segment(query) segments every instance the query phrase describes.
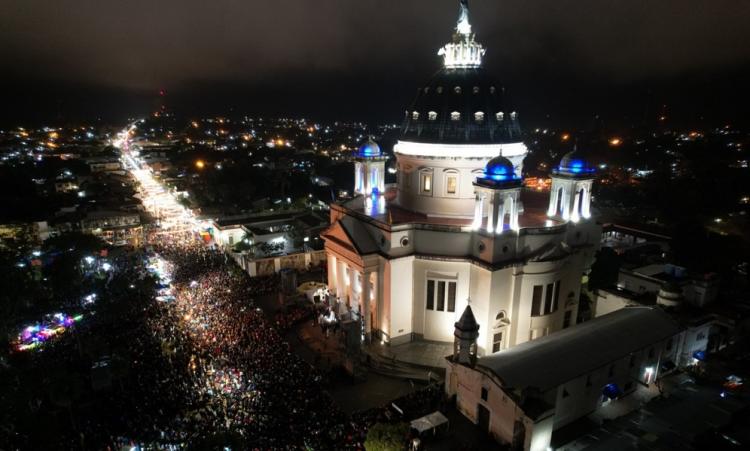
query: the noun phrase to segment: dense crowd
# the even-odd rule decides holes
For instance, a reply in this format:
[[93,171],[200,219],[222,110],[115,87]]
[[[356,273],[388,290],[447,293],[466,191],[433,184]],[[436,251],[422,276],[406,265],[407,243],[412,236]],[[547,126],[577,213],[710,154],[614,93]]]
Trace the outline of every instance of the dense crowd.
[[181,385],[180,394],[187,397],[183,411],[159,431],[157,438],[165,443],[204,443],[218,436],[230,437],[246,446],[257,448],[297,448],[327,449],[360,448],[364,437],[355,433],[347,417],[337,409],[319,385],[321,375],[295,355],[253,301],[253,297],[266,292],[270,286],[268,279],[252,279],[233,265],[227,265],[225,255],[190,240],[161,240],[154,249],[173,265],[174,301],[160,305],[160,314],[148,319],[154,338],[165,343],[165,352],[186,369],[172,384]]
[[[276,328],[256,306],[252,298],[270,290],[270,280],[250,278],[220,252],[204,246],[192,237],[159,236],[151,239],[153,247],[148,253],[134,253],[132,262],[122,262],[120,275],[113,284],[152,277],[146,269],[147,256],[156,254],[169,263],[172,296],[165,302],[154,301],[153,291],[143,292],[140,301],[125,284],[126,297],[115,303],[110,311],[100,306],[101,315],[31,358],[49,368],[65,369],[80,387],[77,394],[60,391],[52,397],[43,393],[29,401],[32,412],[47,409],[56,412],[52,425],[70,425],[44,437],[22,432],[35,429],[31,424],[0,427],[0,437],[13,448],[26,449],[51,443],[63,449],[118,449],[123,446],[180,447],[215,449],[227,446],[237,449],[361,449],[366,429],[353,424],[335,405],[320,385],[321,374],[293,353]],[[93,394],[89,389],[95,376],[90,364],[105,354],[112,381],[108,387]],[[306,311],[293,309],[283,318],[284,325],[299,320]],[[76,352],[81,343],[102,344],[103,350]],[[4,389],[10,392],[22,389],[20,383]],[[46,385],[44,371],[39,372],[39,384]],[[105,320],[104,311],[121,319]],[[54,375],[64,385],[73,381]],[[59,385],[52,384],[49,391],[59,390]]]

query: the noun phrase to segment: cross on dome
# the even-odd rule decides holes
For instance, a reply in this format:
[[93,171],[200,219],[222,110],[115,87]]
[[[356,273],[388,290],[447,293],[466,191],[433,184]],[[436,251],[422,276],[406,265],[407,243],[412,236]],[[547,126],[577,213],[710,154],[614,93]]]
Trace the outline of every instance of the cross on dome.
[[445,45],[439,50],[438,55],[443,56],[444,60],[444,66],[447,68],[473,68],[480,67],[482,63],[482,58],[486,51],[481,44],[475,41],[475,36],[472,30],[469,18],[468,0],[460,0],[460,5],[459,16],[452,42]]

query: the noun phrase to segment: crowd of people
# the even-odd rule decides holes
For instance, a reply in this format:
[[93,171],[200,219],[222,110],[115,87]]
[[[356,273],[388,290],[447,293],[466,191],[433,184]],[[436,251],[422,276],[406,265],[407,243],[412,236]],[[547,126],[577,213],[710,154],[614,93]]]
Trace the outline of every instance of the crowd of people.
[[233,265],[228,265],[224,254],[207,248],[196,241],[171,239],[158,242],[154,250],[173,265],[174,301],[159,305],[159,314],[148,318],[153,338],[168,343],[166,351],[176,370],[185,369],[170,382],[181,386],[181,396],[186,397],[180,413],[154,437],[165,443],[206,443],[218,437],[230,437],[248,447],[264,449],[273,448],[352,449],[361,448],[364,436],[332,402],[320,386],[320,376],[312,367],[296,356],[254,302],[253,298],[269,290]]

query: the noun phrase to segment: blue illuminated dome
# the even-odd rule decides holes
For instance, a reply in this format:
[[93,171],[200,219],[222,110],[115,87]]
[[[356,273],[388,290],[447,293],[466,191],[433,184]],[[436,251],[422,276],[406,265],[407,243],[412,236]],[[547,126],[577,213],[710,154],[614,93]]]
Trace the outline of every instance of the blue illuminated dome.
[[506,158],[501,156],[497,156],[488,162],[484,170],[484,178],[496,181],[509,181],[517,179],[512,162]]
[[359,147],[358,152],[358,156],[366,158],[369,157],[379,157],[382,155],[381,150],[378,144],[371,138],[365,143]]
[[594,173],[595,169],[577,149],[576,149],[564,155],[560,161],[559,165],[555,171],[556,173],[560,174],[578,176],[586,176]]

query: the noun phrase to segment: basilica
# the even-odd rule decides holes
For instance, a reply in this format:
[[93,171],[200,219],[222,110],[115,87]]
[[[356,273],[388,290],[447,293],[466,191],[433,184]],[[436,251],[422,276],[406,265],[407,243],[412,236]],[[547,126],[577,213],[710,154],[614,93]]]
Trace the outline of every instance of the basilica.
[[577,322],[580,290],[600,241],[601,230],[591,216],[591,191],[595,169],[575,150],[564,156],[553,171],[550,195],[524,190],[523,163],[528,151],[522,140],[521,115],[506,101],[504,88],[482,67],[486,49],[475,38],[464,1],[451,40],[438,51],[444,66],[418,89],[413,102],[405,112],[400,137],[393,149],[397,166],[397,184],[389,187],[383,182],[387,158],[372,139],[361,147],[356,155],[354,197],[331,204],[330,226],[322,235],[327,253],[329,290],[346,312],[362,322],[362,341],[378,341],[393,346],[415,340],[454,342],[454,325],[469,304],[479,327],[476,343],[477,355],[489,355],[572,326]]

